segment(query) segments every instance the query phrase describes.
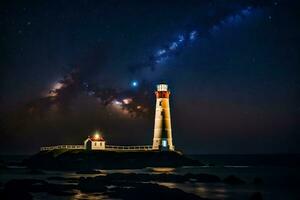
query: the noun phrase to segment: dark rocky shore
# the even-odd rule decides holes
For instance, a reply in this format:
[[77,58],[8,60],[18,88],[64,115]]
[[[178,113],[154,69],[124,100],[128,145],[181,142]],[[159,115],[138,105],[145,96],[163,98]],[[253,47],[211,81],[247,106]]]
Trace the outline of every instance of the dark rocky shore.
[[179,199],[200,200],[204,199],[196,195],[184,192],[178,189],[172,189],[167,187],[152,183],[142,183],[122,181],[103,181],[103,179],[91,178],[86,179],[81,177],[77,184],[53,184],[43,180],[31,179],[13,180],[6,183],[4,189],[0,193],[0,198],[4,200],[13,199],[17,199],[28,200],[33,199],[33,194],[36,193],[41,193],[41,192],[56,196],[71,196],[77,193],[73,191],[79,190],[85,193],[95,193],[104,195],[110,198],[115,198],[127,200],[138,199],[152,199],[158,196],[168,199]]
[[[131,169],[149,167],[167,167],[194,166],[200,166],[204,164],[187,157],[178,152],[117,152],[101,151],[67,150],[55,150],[40,152],[22,162],[27,168],[27,173],[31,175],[42,175],[48,172],[43,170],[69,170],[83,175],[90,174],[98,174],[98,176],[92,177],[74,177],[52,176],[45,179],[14,179],[0,185],[0,199],[21,199],[26,200],[34,199],[36,194],[45,193],[52,196],[64,196],[71,197],[79,193],[105,196],[106,198],[130,200],[141,199],[153,199],[158,197],[168,199],[202,200],[207,199],[194,194],[189,193],[177,188],[171,188],[163,185],[160,183],[195,183],[224,184],[232,186],[250,184],[235,176],[229,176],[223,179],[223,180],[217,176],[208,174],[195,174],[189,173],[185,174],[167,173],[110,173],[106,174],[100,169]],[[256,200],[261,200],[262,196],[260,192],[249,195],[247,199]],[[263,184],[262,179],[256,177],[252,184],[259,185]]]
[[[187,174],[183,175],[171,174],[140,174],[132,173],[128,174],[114,173],[112,174],[101,174],[95,177],[66,178],[62,177],[50,177],[46,180],[30,179],[11,180],[5,184],[3,190],[0,190],[0,199],[21,199],[25,200],[33,199],[33,195],[36,193],[45,193],[56,196],[73,196],[79,191],[87,194],[92,193],[96,195],[103,195],[109,198],[129,200],[140,199],[152,199],[158,197],[168,199],[176,199],[199,200],[207,199],[190,193],[185,192],[179,189],[170,188],[156,183],[162,182],[183,183],[187,182],[208,183],[222,183],[221,179],[215,175],[203,174]],[[249,199],[258,200],[262,199],[260,193],[256,193],[251,196]],[[241,179],[234,183],[237,184],[242,184]],[[52,183],[49,181],[58,181],[62,183]],[[238,179],[238,178],[228,177],[231,179]],[[226,179],[224,179],[223,183],[227,183]]]
[[46,151],[40,152],[32,156],[24,161],[24,163],[27,167],[35,169],[60,170],[82,170],[105,169],[135,169],[149,167],[169,167],[192,166],[199,166],[204,165],[196,160],[187,157],[178,152],[157,152],[153,151],[145,152],[124,152],[102,151],[71,150],[53,150],[51,151]]

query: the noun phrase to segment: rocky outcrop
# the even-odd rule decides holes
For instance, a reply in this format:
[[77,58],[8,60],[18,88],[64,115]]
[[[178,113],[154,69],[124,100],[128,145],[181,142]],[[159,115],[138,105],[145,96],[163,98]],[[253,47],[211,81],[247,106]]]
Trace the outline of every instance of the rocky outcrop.
[[254,193],[250,196],[250,200],[263,200],[262,194],[260,192],[256,192]]
[[90,177],[86,178],[80,178],[80,183],[86,183],[88,184],[92,182],[93,184],[98,185],[105,184],[103,183],[110,185],[123,185],[123,183],[127,183],[154,182],[170,182],[175,183],[194,182],[205,183],[220,182],[221,180],[220,178],[214,175],[204,174],[187,174],[183,175],[171,174],[150,174],[138,173],[140,174],[134,173],[113,173],[111,174],[103,175],[101,176],[97,176],[93,178]]
[[141,200],[139,199],[150,200],[157,199],[159,196],[159,199],[174,199],[195,200],[205,200],[205,199],[193,194],[189,193],[187,193],[179,189],[174,188],[170,188],[156,184],[148,183],[142,183],[144,184],[140,184],[133,186],[135,187],[120,187],[114,188],[110,191],[108,193],[110,197],[119,199],[128,200]]
[[223,182],[228,184],[235,185],[245,184],[245,182],[241,179],[233,175],[231,175],[227,177],[223,180]]
[[204,165],[196,160],[194,160],[185,156],[180,153],[174,151],[170,152],[160,152],[156,151],[140,152],[124,152],[102,151],[70,150],[66,151],[56,150],[41,152],[37,154],[32,156],[24,161],[25,165],[31,168],[37,169],[60,170],[73,170],[86,171],[96,169],[120,169],[124,168],[129,169],[133,169],[149,167],[169,167],[192,166],[199,166]]
[[258,185],[262,185],[263,183],[263,182],[262,178],[258,177],[255,177],[253,181],[253,184]]
[[17,199],[28,200],[33,199],[33,197],[30,193],[42,192],[46,192],[46,193],[58,196],[67,196],[76,194],[71,190],[78,188],[77,187],[76,185],[62,184],[52,184],[42,180],[34,179],[15,179],[17,180],[12,180],[7,182],[4,186],[3,192],[2,190],[0,194],[0,199]]
[[[110,176],[105,178],[101,178],[101,176],[93,178],[81,178],[78,180],[78,184],[52,184],[42,180],[32,179],[28,179],[12,180],[6,183],[4,189],[0,193],[0,199],[6,200],[11,199],[16,199],[29,200],[33,199],[32,193],[38,193],[42,192],[57,196],[63,196],[76,195],[75,191],[79,190],[84,193],[101,193],[111,198],[122,199],[127,200],[143,199],[148,200],[156,198],[173,199],[198,200],[203,200],[205,199],[193,194],[187,193],[179,189],[174,189],[163,186],[153,183],[138,182],[132,181],[127,181],[124,179],[116,180],[118,179],[110,179]],[[114,174],[115,178],[121,176]],[[110,187],[113,185],[115,187]]]
[[[159,199],[175,199],[198,200],[202,200],[205,199],[193,194],[187,193],[179,189],[173,189],[168,187],[153,183],[146,183],[144,182],[155,180],[166,180],[165,177],[164,179],[153,176],[148,176],[144,174],[131,174],[123,176],[123,174],[113,174],[106,176],[99,176],[92,178],[80,178],[78,186],[81,191],[86,193],[93,192],[101,192],[108,196],[112,198],[128,200],[142,199],[151,200],[159,197]],[[109,188],[110,185],[113,185],[114,187]],[[170,178],[174,181],[174,177]],[[170,176],[169,174],[165,176]],[[171,180],[168,178],[167,180]]]

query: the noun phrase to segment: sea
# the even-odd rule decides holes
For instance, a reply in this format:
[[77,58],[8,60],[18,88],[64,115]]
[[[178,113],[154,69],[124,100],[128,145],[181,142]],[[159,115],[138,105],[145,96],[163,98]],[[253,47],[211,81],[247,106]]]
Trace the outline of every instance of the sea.
[[[259,192],[262,196],[264,200],[300,200],[300,154],[281,154],[263,155],[188,155],[191,157],[200,161],[207,165],[196,167],[185,166],[177,168],[152,168],[150,167],[142,169],[103,170],[99,169],[102,174],[115,173],[169,173],[180,174],[193,173],[197,174],[202,173],[217,175],[222,179],[230,175],[238,177],[246,182],[246,184],[236,185],[231,185],[223,183],[199,183],[189,182],[185,183],[157,182],[158,184],[173,188],[178,188],[186,192],[195,194],[205,198],[220,200],[225,199],[249,199],[254,193]],[[13,166],[14,162],[19,162],[28,156],[17,156],[1,155],[0,160],[6,163],[12,163],[7,169],[0,169],[0,189],[8,181],[14,179],[22,179],[31,178],[46,180],[51,183],[47,178],[55,176],[60,176],[68,178],[73,177],[90,177],[97,176],[97,174],[78,174],[74,172],[46,171],[42,174],[33,175],[28,173],[28,169],[18,166]],[[47,200],[57,199],[62,200],[73,199],[71,200],[88,199],[92,200],[105,199],[110,199],[100,193],[83,193],[76,190],[76,194],[71,196],[56,196],[45,193],[34,193],[34,199]],[[264,182],[261,184],[253,184],[254,178],[259,178]],[[57,180],[52,182],[57,183],[66,184]]]

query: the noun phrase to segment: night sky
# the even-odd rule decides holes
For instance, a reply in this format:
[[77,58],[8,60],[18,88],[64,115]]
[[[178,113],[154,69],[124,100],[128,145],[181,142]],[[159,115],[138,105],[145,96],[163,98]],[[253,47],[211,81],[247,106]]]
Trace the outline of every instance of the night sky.
[[299,50],[300,38],[299,13],[300,7],[298,1],[217,1],[207,1],[186,0],[178,1],[126,1],[120,0],[98,1],[80,1],[0,1],[0,70],[1,75],[0,118],[1,131],[0,150],[1,154],[24,154],[37,152],[40,146],[60,144],[81,144],[85,138],[96,130],[100,130],[108,143],[124,145],[135,144],[139,145],[152,144],[155,100],[154,92],[156,84],[163,81],[169,85],[171,92],[171,110],[173,130],[173,141],[176,149],[189,153],[300,153],[300,96]]

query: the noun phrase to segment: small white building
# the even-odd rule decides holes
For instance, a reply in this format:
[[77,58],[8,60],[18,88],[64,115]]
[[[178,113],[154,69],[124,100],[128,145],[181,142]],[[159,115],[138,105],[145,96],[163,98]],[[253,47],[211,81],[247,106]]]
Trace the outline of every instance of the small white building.
[[84,142],[84,149],[89,150],[105,150],[105,141],[103,137],[98,134],[94,134],[96,135],[91,136],[93,137],[89,136]]

